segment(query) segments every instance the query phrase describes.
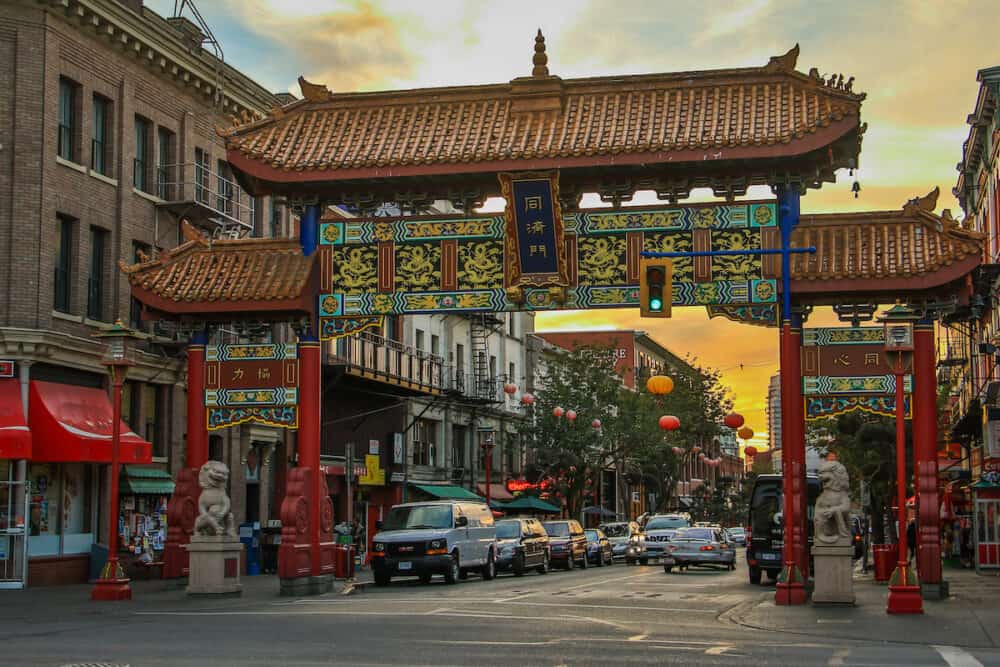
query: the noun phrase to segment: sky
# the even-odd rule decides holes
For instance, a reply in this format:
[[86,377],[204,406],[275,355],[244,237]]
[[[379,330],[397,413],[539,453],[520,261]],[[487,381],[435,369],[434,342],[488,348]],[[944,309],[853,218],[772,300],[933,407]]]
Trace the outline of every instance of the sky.
[[[550,72],[564,78],[759,66],[800,43],[799,69],[855,76],[854,90],[868,93],[860,116],[868,123],[857,176],[862,190],[856,200],[850,191],[854,178],[841,172],[838,182],[808,193],[802,201],[802,213],[865,210],[897,210],[907,200],[940,186],[939,210],[945,208],[962,217],[951,192],[978,89],[977,70],[1000,64],[999,3],[995,0],[903,1],[853,0],[668,0],[436,0],[429,2],[390,0],[198,0],[198,8],[221,45],[227,61],[270,89],[298,94],[297,76],[342,92],[501,82],[530,74],[535,32],[540,27],[546,36]],[[721,371],[737,409],[755,431],[757,444],[767,443],[765,409],[768,378],[778,370],[777,331],[709,319],[702,309],[676,309],[671,320],[642,320],[634,310],[543,313],[536,319],[536,329],[641,329],[682,357],[688,355]],[[146,0],[147,5],[166,17],[173,13],[174,0]],[[836,322],[827,312],[812,315],[806,326],[827,326]],[[767,198],[769,192],[750,192],[749,198]]]

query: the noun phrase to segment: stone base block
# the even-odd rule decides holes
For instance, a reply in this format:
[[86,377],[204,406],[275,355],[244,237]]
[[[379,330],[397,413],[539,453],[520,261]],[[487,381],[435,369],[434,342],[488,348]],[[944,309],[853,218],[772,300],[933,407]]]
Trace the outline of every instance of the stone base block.
[[334,580],[333,575],[321,575],[317,576],[307,576],[291,578],[279,578],[280,586],[279,594],[282,596],[299,597],[324,594],[332,591]]
[[190,572],[187,593],[193,596],[239,596],[243,592],[240,580],[240,565],[243,545],[237,538],[225,536],[206,536],[194,535],[186,546],[190,561]]
[[812,604],[823,605],[853,605],[855,601],[855,596],[853,592],[853,563],[852,558],[853,548],[850,544],[846,546],[814,546],[811,552],[814,560],[814,589],[812,595]]

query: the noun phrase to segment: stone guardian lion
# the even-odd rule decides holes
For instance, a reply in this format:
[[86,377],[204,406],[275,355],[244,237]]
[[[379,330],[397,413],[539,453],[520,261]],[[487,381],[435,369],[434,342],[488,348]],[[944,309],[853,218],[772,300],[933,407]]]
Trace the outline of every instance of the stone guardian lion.
[[202,489],[198,503],[200,513],[195,522],[194,528],[196,534],[208,536],[221,536],[236,537],[236,532],[234,518],[231,512],[231,502],[226,492],[226,488],[229,477],[228,467],[222,462],[209,460],[199,469],[199,483]]
[[826,460],[819,467],[818,474],[822,484],[822,491],[815,504],[814,537],[815,542],[830,545],[840,542],[849,543],[851,538],[850,525],[850,482],[846,468],[836,460]]

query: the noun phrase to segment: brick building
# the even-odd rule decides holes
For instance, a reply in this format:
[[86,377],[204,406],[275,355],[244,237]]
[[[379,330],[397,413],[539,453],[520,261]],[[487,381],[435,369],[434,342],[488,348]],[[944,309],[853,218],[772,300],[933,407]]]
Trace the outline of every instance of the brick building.
[[[165,474],[183,465],[185,433],[184,339],[176,328],[144,324],[116,264],[175,247],[180,242],[182,217],[210,236],[279,235],[290,224],[287,213],[266,198],[251,199],[230,179],[223,144],[215,132],[236,117],[266,112],[284,101],[221,60],[208,27],[182,17],[163,18],[142,5],[141,0],[45,0],[5,2],[0,21],[0,298],[0,359],[13,362],[11,378],[0,379],[0,398],[35,434],[30,453],[6,451],[0,433],[0,480],[29,480],[29,507],[15,510],[18,517],[0,517],[12,525],[27,514],[30,584],[87,580],[94,543],[105,543],[110,411],[100,345],[92,336],[121,318],[146,336],[124,392],[123,420],[141,446],[125,459],[123,491],[150,491],[124,500],[127,536],[157,540],[160,502],[171,485]],[[266,516],[269,494],[259,465],[283,440],[275,430],[241,427],[213,436],[211,456],[229,463],[236,520]]]

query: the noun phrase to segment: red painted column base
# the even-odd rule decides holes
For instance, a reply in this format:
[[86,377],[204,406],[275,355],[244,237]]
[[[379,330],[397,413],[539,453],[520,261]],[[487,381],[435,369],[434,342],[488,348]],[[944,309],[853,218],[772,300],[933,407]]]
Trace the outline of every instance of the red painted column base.
[[335,569],[335,545],[333,537],[333,510],[325,475],[320,475],[320,498],[316,500],[320,506],[320,527],[319,562],[313,562],[314,550],[310,540],[310,507],[313,469],[304,467],[296,467],[289,471],[286,484],[286,494],[281,506],[282,540],[278,553],[278,575],[284,592],[296,595],[327,592],[321,588],[326,584],[310,585],[309,580],[329,575],[332,579]]
[[130,581],[126,576],[119,562],[115,560],[107,562],[102,570],[101,577],[95,581],[94,586],[91,591],[91,601],[123,601],[132,599],[132,591],[130,585]]
[[786,563],[779,577],[776,585],[775,600],[775,605],[787,606],[805,604],[807,600],[807,594],[801,573],[796,565]]
[[198,511],[197,505],[201,490],[198,480],[198,470],[191,468],[184,468],[177,473],[174,491],[167,505],[167,536],[163,556],[164,564],[162,578],[167,579],[177,579],[189,576],[189,557],[186,546],[190,541]]
[[915,572],[906,563],[899,563],[890,580],[886,611],[890,614],[923,614],[921,589]]

